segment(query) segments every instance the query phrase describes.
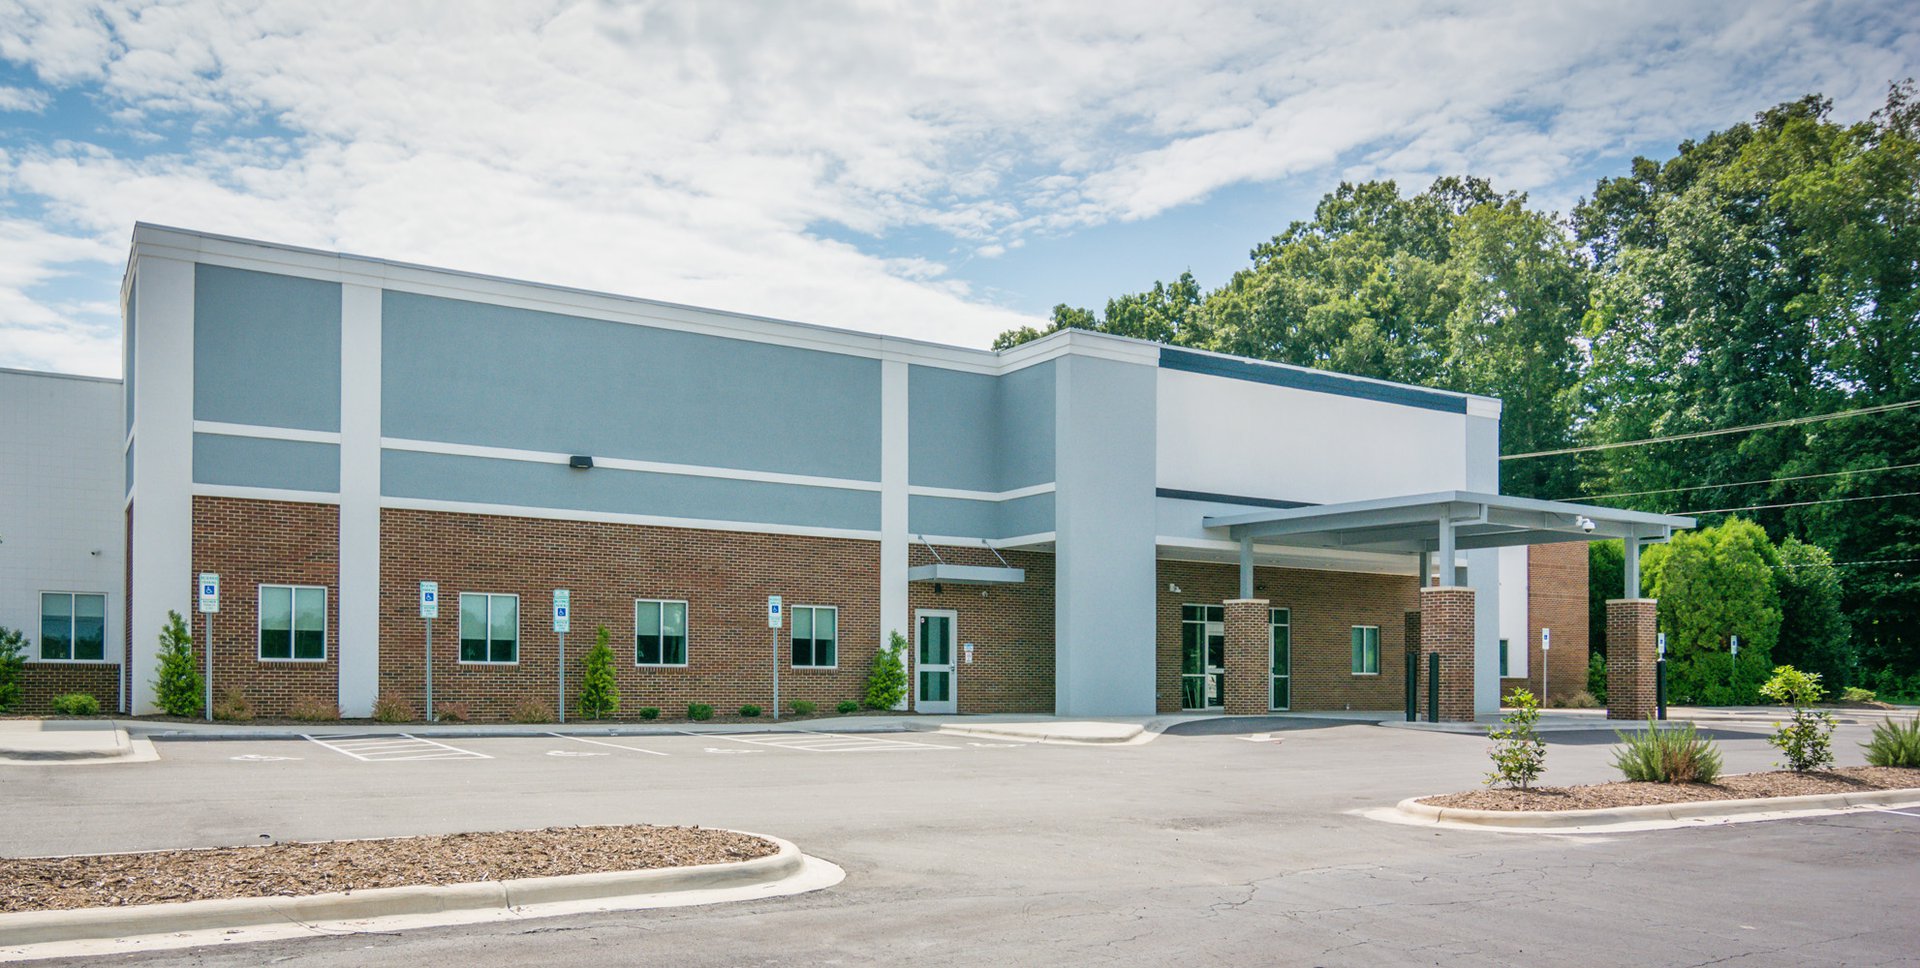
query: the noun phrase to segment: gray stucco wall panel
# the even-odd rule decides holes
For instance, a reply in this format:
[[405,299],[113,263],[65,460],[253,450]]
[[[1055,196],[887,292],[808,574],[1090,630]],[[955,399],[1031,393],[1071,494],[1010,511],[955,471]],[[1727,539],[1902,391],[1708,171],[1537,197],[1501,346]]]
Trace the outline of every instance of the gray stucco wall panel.
[[388,496],[566,510],[658,516],[704,520],[871,531],[879,528],[879,496],[877,492],[753,481],[641,472],[601,467],[579,471],[560,464],[387,450],[381,459],[382,491]]
[[993,539],[1042,533],[1052,530],[1054,518],[1054,494],[1047,493],[1006,501],[984,501],[916,495],[909,497],[909,531],[914,534]]
[[200,420],[323,431],[340,430],[341,286],[335,283],[197,263],[194,284],[194,418]]
[[909,370],[909,478],[911,485],[999,492],[1053,481],[1055,449],[1055,364],[1050,361],[998,376],[915,365]]
[[1002,444],[999,488],[1005,490],[1052,482],[1055,478],[1055,403],[1056,386],[1055,363],[1046,362],[1012,372],[999,379],[999,397],[995,423],[997,435]]
[[386,436],[543,451],[875,481],[880,473],[880,363],[875,359],[387,290],[383,295],[383,432]]
[[339,448],[334,444],[197,433],[193,435],[193,479],[195,483],[330,492],[339,491]]

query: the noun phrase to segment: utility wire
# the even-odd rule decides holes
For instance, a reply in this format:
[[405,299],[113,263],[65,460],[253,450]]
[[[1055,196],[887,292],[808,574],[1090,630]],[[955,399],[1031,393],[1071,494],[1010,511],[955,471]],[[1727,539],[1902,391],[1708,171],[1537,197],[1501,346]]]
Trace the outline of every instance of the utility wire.
[[1769,484],[1824,478],[1853,474],[1858,475],[1920,467],[1920,462],[1906,464],[1848,470],[1720,484],[1712,484],[1632,492],[1620,492],[1590,495],[1578,495],[1557,500],[1592,500],[1653,495],[1722,488],[1727,488]]
[[1833,567],[1841,567],[1882,564],[1896,564],[1920,562],[1920,558],[1897,558],[1893,559],[1873,559],[1846,561],[1840,561],[1828,563],[1793,563],[1783,564],[1779,567],[1793,568],[1804,567],[1821,567],[1829,564]]
[[1869,500],[1888,499],[1920,495],[1920,491],[1910,491],[1890,494],[1847,497],[1772,504],[1752,505],[1740,507],[1683,511],[1674,513],[1686,515],[1716,514],[1752,510],[1788,508]]
[[1500,457],[1501,461],[1583,453],[1673,441],[1686,440],[1765,429],[1798,425],[1869,414],[1897,411],[1920,406],[1920,400],[1881,405],[1827,414],[1798,417],[1747,425],[1627,441],[1507,455]]

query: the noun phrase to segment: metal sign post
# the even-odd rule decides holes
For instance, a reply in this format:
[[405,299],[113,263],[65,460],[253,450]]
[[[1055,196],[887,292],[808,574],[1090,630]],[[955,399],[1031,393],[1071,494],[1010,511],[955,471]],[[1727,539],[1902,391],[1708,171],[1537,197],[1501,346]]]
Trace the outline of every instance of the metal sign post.
[[425,673],[426,717],[429,723],[436,721],[436,715],[433,702],[433,665],[432,632],[433,620],[437,617],[438,605],[437,582],[423,581],[419,585],[419,614],[425,621],[426,648],[425,653]]
[[198,585],[198,610],[206,616],[206,661],[204,708],[204,716],[207,722],[212,722],[214,658],[213,633],[213,615],[219,611],[219,575],[215,573],[200,573]]
[[771,631],[773,658],[773,720],[778,721],[780,714],[779,683],[780,652],[778,631],[782,626],[782,600],[780,596],[775,595],[768,598],[767,609],[768,626]]
[[559,658],[558,665],[559,675],[558,720],[561,724],[566,722],[565,681],[566,683],[565,637],[570,628],[570,591],[565,589],[556,589],[553,594],[553,630],[557,634]]
[[1550,648],[1550,628],[1543,627],[1541,631],[1542,653],[1542,693],[1540,700],[1542,706],[1546,706],[1548,694],[1548,678],[1550,663],[1548,659],[1548,652]]

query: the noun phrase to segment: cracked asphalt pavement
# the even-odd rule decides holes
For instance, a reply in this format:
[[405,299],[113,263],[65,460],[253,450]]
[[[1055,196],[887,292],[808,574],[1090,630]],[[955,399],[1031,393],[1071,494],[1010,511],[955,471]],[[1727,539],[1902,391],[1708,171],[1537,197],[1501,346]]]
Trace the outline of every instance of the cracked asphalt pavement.
[[[162,742],[159,762],[83,768],[0,768],[0,802],[17,821],[0,833],[5,856],[255,843],[263,832],[283,841],[613,822],[700,823],[777,834],[847,869],[847,881],[827,891],[767,901],[146,953],[111,960],[126,965],[868,965],[1524,965],[1620,966],[1913,965],[1920,956],[1920,809],[1663,831],[1579,836],[1459,831],[1380,823],[1356,811],[1479,784],[1488,766],[1484,738],[1308,721],[1266,719],[1208,735],[1168,735],[1141,746],[1068,747],[917,733],[891,737],[915,745],[639,736],[596,745],[555,737],[449,741],[476,756],[368,762],[310,742]],[[1546,783],[1610,780],[1608,745],[1568,734],[1551,742]],[[1777,756],[1758,731],[1722,732],[1729,772],[1771,768]],[[1865,728],[1844,726],[1834,742],[1842,764],[1857,763]]]

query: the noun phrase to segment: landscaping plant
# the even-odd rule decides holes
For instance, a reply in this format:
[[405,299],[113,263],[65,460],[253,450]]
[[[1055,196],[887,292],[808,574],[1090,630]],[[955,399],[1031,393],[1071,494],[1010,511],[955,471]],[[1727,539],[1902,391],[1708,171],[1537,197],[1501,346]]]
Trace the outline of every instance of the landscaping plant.
[[739,715],[744,718],[756,718],[762,713],[762,707],[752,704],[744,704],[739,709]]
[[510,721],[519,724],[544,724],[554,722],[555,715],[551,706],[537,699],[526,699],[515,705],[509,714]]
[[408,701],[391,694],[385,694],[377,698],[372,710],[372,719],[382,723],[394,723],[413,722],[419,718],[417,711]]
[[448,701],[437,704],[436,709],[437,721],[466,722],[471,718],[469,708],[465,702],[457,701]]
[[1496,766],[1487,776],[1486,784],[1503,783],[1510,787],[1525,790],[1544,770],[1545,746],[1535,729],[1539,716],[1539,701],[1529,690],[1516,689],[1507,697],[1506,704],[1513,709],[1503,717],[1501,726],[1489,728],[1489,737],[1495,742],[1489,754]]
[[596,720],[613,717],[618,713],[620,698],[614,668],[614,654],[609,645],[610,634],[608,628],[603,625],[597,628],[596,642],[587,655],[582,687],[578,702],[578,711],[582,718]]
[[1597,653],[1590,654],[1587,672],[1587,683],[1586,692],[1596,700],[1596,705],[1606,705],[1608,694],[1608,678],[1607,661],[1604,655]]
[[57,696],[52,701],[52,709],[57,715],[90,716],[98,715],[100,711],[100,703],[94,696],[84,693],[69,693]]
[[850,714],[858,711],[860,707],[860,703],[852,700],[846,700],[837,704],[836,711],[841,714]]
[[817,709],[817,704],[811,701],[803,700],[794,700],[791,705],[792,710],[795,715],[803,716],[812,715]]
[[227,687],[215,702],[212,712],[215,720],[224,721],[248,721],[254,717],[253,707],[238,687]]
[[656,707],[641,707],[638,711],[639,717],[643,720],[655,720],[660,714],[660,709]]
[[1861,744],[1866,753],[1866,758],[1870,766],[1920,768],[1920,713],[1913,718],[1904,724],[1897,723],[1890,718],[1875,726],[1869,741]]
[[1769,742],[1786,755],[1788,768],[1798,773],[1832,767],[1834,761],[1831,745],[1831,736],[1836,724],[1828,712],[1811,708],[1823,695],[1819,674],[1802,672],[1784,664],[1775,668],[1772,676],[1759,690],[1763,696],[1792,707],[1792,717],[1785,723],[1777,723]]
[[1561,702],[1562,708],[1587,709],[1597,708],[1603,704],[1591,693],[1583,690],[1566,695]]
[[1672,783],[1711,783],[1718,778],[1722,766],[1721,754],[1712,740],[1698,735],[1692,723],[1663,730],[1650,718],[1646,732],[1616,733],[1622,744],[1615,752],[1613,763],[1629,781]]
[[153,681],[157,705],[167,714],[183,717],[197,717],[203,709],[203,681],[195,666],[191,636],[181,615],[170,609],[167,623],[159,634],[159,661],[156,677]]
[[24,652],[28,643],[21,632],[0,626],[0,713],[11,712],[21,700],[21,678],[25,664]]
[[1851,703],[1872,703],[1876,701],[1876,695],[1873,690],[1857,687],[1847,687],[1842,694],[1843,701]]
[[904,636],[896,630],[890,633],[888,645],[878,651],[870,671],[864,702],[867,709],[886,710],[894,708],[905,696],[908,683],[906,669],[902,658],[907,646]]
[[701,703],[690,703],[687,708],[687,719],[695,721],[705,721],[712,717],[714,710],[713,705]]
[[305,722],[327,722],[340,720],[340,713],[338,705],[314,696],[301,696],[293,699],[288,708],[287,714],[289,718]]

